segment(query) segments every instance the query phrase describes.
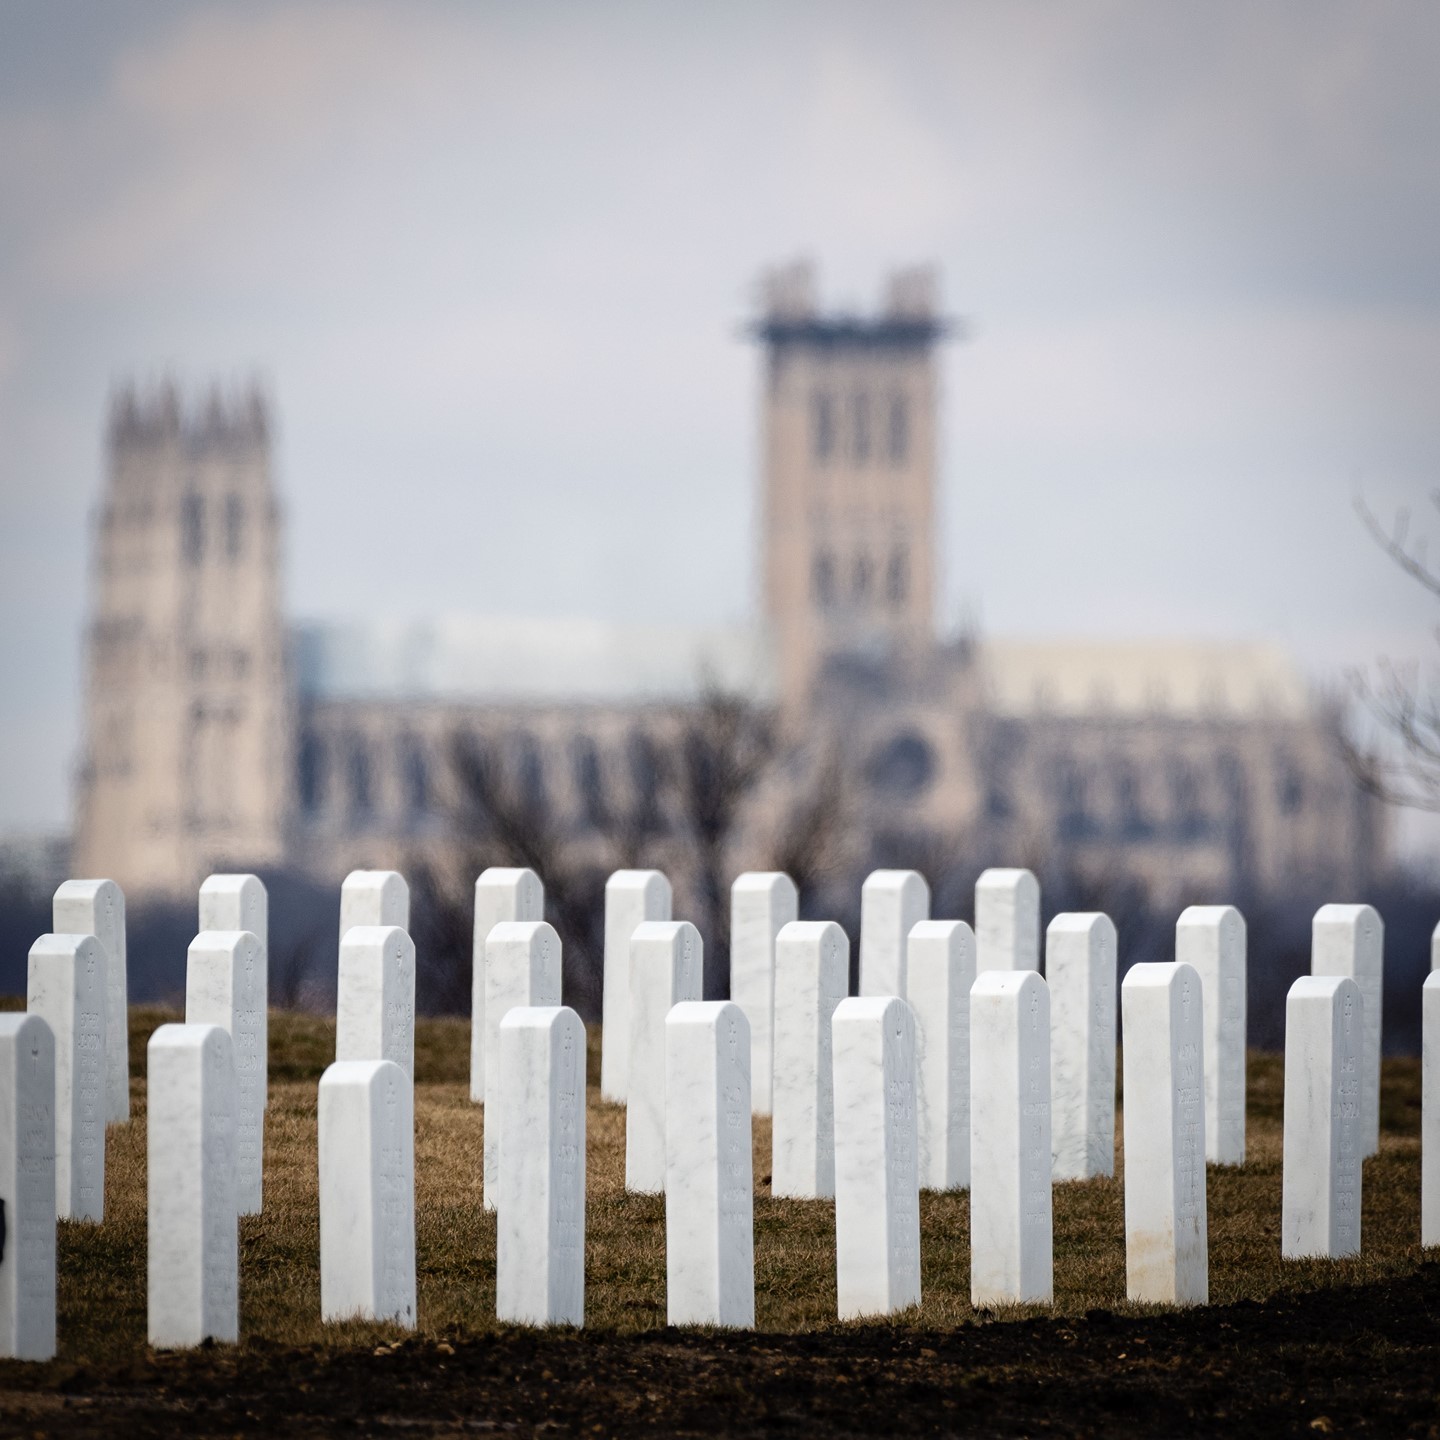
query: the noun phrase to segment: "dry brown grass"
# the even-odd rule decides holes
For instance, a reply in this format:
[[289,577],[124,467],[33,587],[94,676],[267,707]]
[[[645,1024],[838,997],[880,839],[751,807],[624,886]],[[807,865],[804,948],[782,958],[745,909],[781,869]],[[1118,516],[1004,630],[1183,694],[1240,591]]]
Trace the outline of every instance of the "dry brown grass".
[[[1244,1168],[1209,1171],[1210,1293],[1215,1303],[1397,1276],[1418,1265],[1419,1065],[1414,1059],[1386,1061],[1382,1153],[1364,1167],[1363,1257],[1347,1262],[1281,1262],[1279,1255],[1282,1072],[1279,1056],[1251,1055],[1249,1161]],[[377,1343],[387,1327],[319,1324],[315,1082],[333,1054],[334,1022],[278,1013],[271,1019],[272,1083],[266,1134],[265,1214],[241,1222],[242,1334],[247,1342],[336,1347]],[[422,1020],[417,1027],[416,1145],[419,1312],[422,1332],[435,1335],[494,1330],[494,1222],[479,1203],[484,1116],[467,1101],[468,1026],[457,1020]],[[64,1223],[60,1229],[59,1324],[61,1355],[77,1362],[117,1362],[143,1354],[145,1342],[145,1041],[156,1026],[175,1015],[139,1008],[132,1016],[134,1119],[109,1131],[105,1223],[99,1227]],[[623,1191],[623,1112],[596,1097],[597,1035],[591,1034],[586,1308],[588,1326],[630,1332],[664,1325],[664,1201]],[[834,1327],[834,1208],[826,1202],[773,1201],[768,1194],[768,1121],[755,1125],[757,1325],[764,1330],[789,1331]],[[1097,1307],[1125,1312],[1122,1187],[1116,1180],[1062,1185],[1055,1190],[1056,1310],[1075,1315]],[[922,1197],[924,1304],[894,1320],[896,1327],[950,1327],[981,1319],[969,1304],[968,1201],[963,1193]]]

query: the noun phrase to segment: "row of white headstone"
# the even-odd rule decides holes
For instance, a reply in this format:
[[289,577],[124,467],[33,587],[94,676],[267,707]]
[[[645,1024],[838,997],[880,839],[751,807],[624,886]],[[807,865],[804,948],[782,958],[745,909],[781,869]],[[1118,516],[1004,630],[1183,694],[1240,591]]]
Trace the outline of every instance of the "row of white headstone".
[[[742,1134],[734,1097],[744,1092],[763,1114],[754,1071],[769,1072],[775,1196],[835,1196],[840,1315],[881,1313],[919,1300],[918,1189],[965,1186],[972,1170],[972,1298],[977,1305],[1051,1298],[1050,1186],[1054,1180],[1113,1173],[1115,930],[1104,915],[1060,915],[1047,931],[1048,984],[1037,975],[1038,887],[1028,871],[987,872],[977,888],[976,917],[996,967],[985,970],[968,925],[928,920],[928,888],[915,872],[876,872],[862,896],[861,998],[848,999],[848,940],[837,925],[795,922],[795,890],[785,875],[743,875],[732,897],[732,1005],[700,1005],[701,941],[693,926],[669,920],[670,888],[660,872],[619,872],[607,888],[604,1053],[621,1053],[606,1037],[623,1032],[627,1189],[666,1195],[672,1322],[753,1323],[753,1265],[748,1199],[739,1215],[740,1167],[732,1160],[731,1208],[720,1207],[718,1135],[745,1141],[744,1183],[749,1196],[748,1120]],[[1132,1155],[1126,1207],[1128,1292],[1133,1300],[1202,1303],[1207,1294],[1204,1163],[1244,1163],[1245,943],[1243,918],[1231,907],[1194,907],[1180,917],[1175,964],[1132,968],[1124,993],[1132,1100],[1126,1127]],[[1350,972],[1379,997],[1381,927],[1370,907],[1324,907],[1316,917],[1314,971],[1291,995],[1284,1255],[1342,1255],[1358,1249],[1358,1143],[1364,1130],[1362,1070],[1378,1099],[1378,1029]],[[528,1225],[523,1269],[544,1274],[546,1207],[532,1204],[524,1220],[500,1221],[502,1273],[506,1234]],[[572,1287],[563,1305],[505,1317],[578,1324],[584,1296]],[[491,1127],[510,1111],[508,1059],[488,1075]],[[545,1023],[555,1013],[519,996],[500,1028]],[[703,1304],[683,1281],[697,1255],[717,1257]],[[520,926],[501,923],[482,952],[488,968],[519,937]],[[1058,1043],[1049,1023],[1050,986],[1063,998]],[[907,995],[862,995],[871,986],[899,983]],[[497,1009],[493,982],[486,980],[492,1048]],[[1318,1040],[1321,1014],[1333,1020],[1333,1045]],[[1371,1152],[1378,1142],[1378,1105],[1369,1106]],[[1052,1098],[1068,1123],[1052,1134]],[[743,1038],[751,1064],[734,1059]],[[611,980],[624,974],[623,1005]]]
[[[669,919],[670,886],[658,872],[619,872],[607,887],[605,1013],[626,1036],[627,1186],[666,1195],[672,1321],[752,1324],[750,1110],[775,1112],[773,1194],[836,1196],[840,1313],[877,1313],[918,1299],[918,1188],[964,1186],[972,1169],[972,1294],[978,1305],[1049,1297],[1049,1181],[1113,1172],[1115,935],[1105,916],[1058,916],[1046,933],[1048,984],[1037,975],[1038,888],[1028,871],[990,871],[976,888],[977,928],[928,918],[928,887],[915,872],[875,872],[863,889],[860,998],[848,1001],[848,941],[838,926],[795,922],[795,888],[784,875],[742,875],[733,893],[734,1004],[699,1004],[700,935]],[[170,1346],[238,1335],[237,1215],[260,1211],[266,1073],[266,896],[256,876],[213,876],[200,891],[200,933],[189,949],[186,1024],[161,1027],[150,1043],[150,1338]],[[560,939],[540,919],[544,890],[531,871],[487,871],[477,882],[472,1097],[494,1096],[486,1124],[485,1204],[499,1210],[497,1309],[504,1320],[580,1323],[583,1317],[584,1029],[560,1000]],[[29,1016],[8,1018],[0,1078],[0,1199],[15,1176],[15,1263],[0,1266],[0,1354],[54,1353],[54,1215],[100,1220],[103,1198],[102,1083],[115,1074],[128,1116],[123,899],[112,882],[75,882],[56,892],[55,931],[32,948]],[[343,886],[336,1060],[319,1087],[323,1314],[328,1319],[360,1314],[414,1324],[413,1099],[414,958],[406,883],[396,872],[355,872]],[[1166,1165],[1149,1180],[1132,1157],[1126,1199],[1130,1289],[1135,1298],[1203,1299],[1180,1239],[1204,1234],[1204,1141],[1238,1134],[1213,1160],[1244,1160],[1244,925],[1234,909],[1213,906],[1181,916],[1175,966],[1134,967],[1123,1006],[1148,1085],[1126,1087],[1157,1105],[1174,1090],[1169,1117],[1129,1107],[1149,1156],[1167,1135]],[[1358,1248],[1358,1143],[1376,1147],[1379,1027],[1365,991],[1379,992],[1380,924],[1370,908],[1325,906],[1316,918],[1314,970],[1355,973],[1356,985],[1298,981],[1287,1011],[1285,1254],[1347,1253]],[[1433,1104],[1426,1111],[1425,1243],[1440,1238]],[[1427,1097],[1440,1030],[1440,989],[1426,985]],[[1143,1218],[1162,1213],[1165,1256],[1146,1262]],[[901,980],[905,996],[862,993]],[[623,1007],[608,977],[625,973]],[[121,1108],[106,1087],[106,1115]]]

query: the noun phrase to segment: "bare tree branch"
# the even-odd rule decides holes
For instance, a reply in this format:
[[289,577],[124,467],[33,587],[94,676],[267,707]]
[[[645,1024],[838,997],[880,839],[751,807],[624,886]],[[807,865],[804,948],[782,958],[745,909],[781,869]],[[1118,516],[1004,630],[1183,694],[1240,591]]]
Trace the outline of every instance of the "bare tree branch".
[[[1440,597],[1440,573],[1430,568],[1425,557],[1426,546],[1423,538],[1412,546],[1409,540],[1409,510],[1404,508],[1398,510],[1392,530],[1388,534],[1361,495],[1356,494],[1353,502],[1357,515],[1385,554],[1398,566],[1435,596]],[[1440,491],[1433,491],[1430,497],[1433,504],[1440,510]]]
[[[1350,678],[1350,689],[1364,712],[1370,716],[1380,733],[1394,742],[1389,752],[1378,745],[1367,748],[1352,736],[1341,733],[1342,752],[1358,784],[1365,791],[1393,805],[1440,812],[1440,693],[1433,680],[1423,680],[1419,664],[1402,665],[1382,658],[1377,664],[1375,678],[1357,670]],[[1361,496],[1355,496],[1355,512],[1381,549],[1395,564],[1433,596],[1440,598],[1440,574],[1428,564],[1424,537],[1411,541],[1408,509],[1399,510],[1388,533]],[[1440,511],[1440,489],[1430,494],[1431,505]]]

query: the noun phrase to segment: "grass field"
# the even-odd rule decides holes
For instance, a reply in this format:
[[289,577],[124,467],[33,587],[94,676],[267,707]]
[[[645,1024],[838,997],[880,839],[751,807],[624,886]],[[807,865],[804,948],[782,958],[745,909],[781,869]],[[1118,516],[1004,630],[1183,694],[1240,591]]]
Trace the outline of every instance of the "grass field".
[[[1342,1262],[1280,1261],[1282,1070],[1280,1057],[1254,1053],[1249,1062],[1249,1160],[1243,1169],[1209,1170],[1210,1301],[1216,1305],[1332,1286],[1366,1285],[1409,1275],[1419,1264],[1419,1064],[1411,1059],[1386,1061],[1380,1154],[1365,1164],[1361,1258]],[[371,1349],[396,1335],[385,1326],[320,1324],[316,1147],[316,1082],[333,1054],[334,1022],[278,1012],[271,1017],[271,1099],[266,1131],[264,1214],[241,1222],[242,1344]],[[420,1020],[416,1043],[416,1189],[419,1323],[422,1336],[453,1337],[494,1331],[494,1220],[479,1204],[484,1113],[467,1101],[468,1025],[461,1020]],[[146,1235],[144,1046],[155,1026],[176,1016],[151,1008],[132,1012],[133,1119],[109,1131],[104,1225],[61,1224],[59,1246],[59,1344],[62,1361],[118,1365],[145,1353]],[[588,1133],[586,1327],[631,1334],[665,1324],[664,1201],[624,1194],[622,1111],[597,1099],[598,1033],[592,1033]],[[845,1329],[835,1323],[833,1206],[826,1202],[777,1201],[769,1198],[769,1122],[755,1122],[757,1328],[771,1333]],[[1124,1299],[1123,1154],[1116,1180],[1062,1185],[1055,1189],[1055,1311],[1076,1317],[1097,1309],[1134,1314]],[[923,1304],[886,1324],[898,1330],[962,1327],[977,1318],[970,1304],[967,1196],[925,1194],[921,1203]]]

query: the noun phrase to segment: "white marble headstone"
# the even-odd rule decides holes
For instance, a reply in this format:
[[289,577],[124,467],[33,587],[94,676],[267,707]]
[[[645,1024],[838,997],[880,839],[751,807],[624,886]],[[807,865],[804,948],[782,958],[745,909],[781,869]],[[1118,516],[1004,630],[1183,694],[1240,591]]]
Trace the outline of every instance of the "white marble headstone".
[[1070,913],[1057,914],[1046,930],[1045,972],[1051,1000],[1052,1179],[1057,1182],[1113,1175],[1116,1060],[1116,1001],[1117,939],[1114,924],[1104,913]]
[[1312,926],[1312,975],[1345,975],[1355,980],[1362,995],[1364,1019],[1364,1048],[1361,1077],[1361,1140],[1364,1156],[1377,1153],[1379,1146],[1379,1108],[1383,991],[1383,921],[1372,906],[1328,904],[1317,910]]
[[859,979],[859,995],[864,996],[907,996],[907,938],[916,924],[929,918],[930,894],[928,884],[922,875],[913,870],[876,870],[867,877],[862,886]]
[[674,1004],[702,999],[703,949],[700,934],[690,922],[650,921],[638,925],[632,935],[629,992],[629,1024],[630,1064],[627,1087],[625,1184],[628,1190],[643,1193],[662,1193],[665,1180],[665,1019]]
[[0,1264],[0,1357],[42,1361],[54,1357],[56,1345],[55,1041],[49,1025],[39,1014],[7,1013],[0,1016],[0,1197],[4,1200],[5,1236],[3,1260]]
[[1421,1244],[1428,1247],[1440,1245],[1440,971],[1434,971],[1426,978],[1422,991],[1422,1119],[1421,1174]]
[[1432,970],[1440,970],[1440,922],[1438,922],[1432,932],[1430,950]]
[[238,1216],[235,1185],[235,1077],[231,1038],[220,1026],[167,1024],[154,1031],[147,1048],[148,1282],[148,1341],[157,1348],[195,1347],[208,1338],[227,1343],[238,1340]]
[[[257,1014],[258,1026],[255,1045],[263,1063],[259,1067],[262,1107],[268,1106],[268,893],[262,881],[254,874],[214,874],[201,884],[198,900],[198,933],[209,931],[249,931],[259,943]],[[237,1070],[241,1066],[237,1047]]]
[[505,1104],[514,1121],[503,1135],[497,1235],[496,1307],[498,1320],[531,1325],[584,1325],[586,1111],[585,1106],[586,1039],[583,1025],[573,1010],[562,1007],[521,1007],[509,1011],[499,1031]]
[[1291,985],[1286,1006],[1281,1254],[1286,1258],[1338,1258],[1359,1253],[1361,1217],[1360,1074],[1363,1046],[1363,1001],[1355,981],[1342,976],[1301,976]]
[[667,1288],[667,1324],[754,1327],[753,1188],[749,1073],[751,1041],[746,1015],[736,1003],[691,1001],[675,1004],[666,1018],[666,1158],[665,1181]]
[[534,871],[527,868],[490,867],[482,872],[475,882],[472,952],[472,1009],[470,1067],[470,1097],[473,1102],[484,1103],[486,1073],[485,1056],[491,1032],[486,1023],[485,947],[488,938],[495,925],[507,922],[541,921],[544,917],[544,892],[542,883]]
[[828,1198],[834,1195],[834,1124],[831,1020],[834,1010],[849,992],[849,939],[834,922],[792,922],[782,929],[776,940],[775,1030],[772,1138],[772,1195],[778,1198]]
[[392,1322],[410,1330],[416,1326],[413,1091],[410,1079],[394,1061],[335,1061],[321,1076],[318,1093],[319,1214],[322,1321],[330,1322],[354,1318]]
[[415,983],[415,946],[406,931],[396,926],[357,926],[348,931],[341,944],[337,996],[336,1060],[394,1060],[413,1080]]
[[781,872],[747,872],[736,878],[731,891],[730,968],[730,998],[745,1012],[751,1035],[751,1094],[754,1115],[770,1115],[772,1103],[775,940],[783,926],[798,918],[798,893],[792,880]]
[[600,1086],[602,1099],[625,1104],[630,1061],[629,1039],[631,938],[641,923],[671,920],[672,892],[670,882],[662,872],[654,870],[621,870],[610,875],[605,891],[604,950]]
[[129,1056],[126,919],[125,901],[120,886],[110,879],[66,881],[57,888],[52,903],[52,927],[55,934],[90,934],[96,936],[105,952],[106,982],[106,1116],[108,1123],[121,1123],[129,1120]]
[[107,1003],[106,952],[93,934],[48,934],[37,938],[28,955],[27,1010],[45,1020],[53,1033],[55,1050],[55,1167],[57,1216],[62,1219],[102,1222],[105,1184]]
[[971,1200],[971,1296],[974,1307],[1053,1302],[1052,1151],[1050,1112],[1050,1002],[1047,984],[1035,969],[980,972],[971,990]]
[[505,1016],[516,1007],[560,1007],[562,980],[562,947],[557,932],[545,921],[503,921],[491,928],[486,943],[485,974],[486,996],[485,1015],[487,1028],[485,1089],[487,1098],[484,1132],[484,1202],[486,1209],[497,1209],[503,1131],[507,1122],[499,1032]]
[[1122,984],[1127,1297],[1134,1302],[1178,1305],[1205,1304],[1208,1299],[1208,1256],[1205,1148],[1203,989],[1197,972],[1187,964],[1175,962],[1132,965]]
[[358,927],[394,927],[408,931],[410,927],[410,900],[408,884],[399,872],[358,870],[349,873],[342,884],[339,935],[342,945],[348,930]]
[[931,1190],[965,1189],[969,1184],[969,1002],[976,971],[975,939],[970,926],[960,920],[924,920],[913,926],[908,939],[908,999],[916,1030],[917,1103],[920,1185]]
[[977,971],[1040,970],[1040,902],[1038,881],[1030,870],[1018,868],[992,868],[984,871],[977,880],[975,894],[975,930],[977,942]]
[[188,1025],[219,1025],[231,1036],[236,1076],[236,1194],[240,1215],[260,1214],[263,1208],[264,1054],[261,1048],[264,990],[261,946],[256,936],[248,931],[205,931],[190,943],[187,959],[185,1020]]
[[1247,933],[1244,918],[1234,906],[1190,906],[1177,920],[1175,959],[1191,965],[1200,977],[1204,998],[1205,1049],[1204,1054],[1207,1161],[1216,1164],[1239,1165],[1245,1162],[1246,1140]]
[[838,1319],[890,1314],[921,1302],[915,1024],[906,1001],[893,996],[846,998],[832,1015],[835,1122],[835,1211]]

